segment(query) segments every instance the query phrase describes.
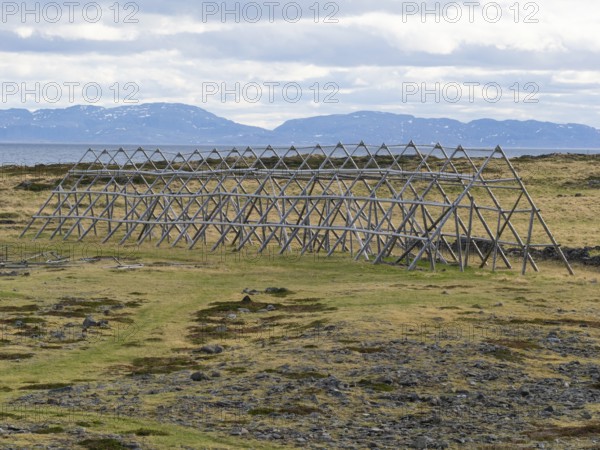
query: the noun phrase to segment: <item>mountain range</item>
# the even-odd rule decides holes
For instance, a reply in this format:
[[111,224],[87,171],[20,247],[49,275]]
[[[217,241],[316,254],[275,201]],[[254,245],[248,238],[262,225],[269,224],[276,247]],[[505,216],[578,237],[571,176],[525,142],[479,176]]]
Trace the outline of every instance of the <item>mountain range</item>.
[[481,119],[466,123],[446,118],[419,118],[409,115],[368,111],[295,119],[287,121],[273,130],[244,125],[218,116],[195,106],[173,103],[150,103],[106,108],[95,106],[74,106],[62,109],[42,109],[32,112],[25,109],[12,109],[0,110],[0,143],[33,143],[137,144],[226,145],[312,145],[317,144],[330,145],[342,142],[349,144],[363,142],[370,144],[415,142],[421,144],[434,144],[491,147],[498,145],[508,148],[600,148],[600,130],[581,124],[561,124],[531,120],[526,121]]

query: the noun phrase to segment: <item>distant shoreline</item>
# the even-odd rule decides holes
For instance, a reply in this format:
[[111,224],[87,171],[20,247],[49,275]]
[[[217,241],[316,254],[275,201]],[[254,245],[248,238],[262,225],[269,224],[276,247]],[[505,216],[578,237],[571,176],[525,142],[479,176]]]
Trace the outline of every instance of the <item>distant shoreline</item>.
[[[0,143],[0,166],[13,166],[34,167],[41,164],[48,165],[57,164],[72,165],[81,160],[87,150],[91,148],[97,151],[108,150],[114,151],[122,148],[128,151],[137,150],[140,146],[135,144],[17,144]],[[519,157],[527,155],[536,157],[540,156],[558,154],[570,154],[591,155],[600,154],[600,149],[576,148],[550,148],[502,147],[509,158]],[[187,154],[197,150],[203,152],[208,152],[216,148],[220,150],[230,150],[235,148],[239,150],[246,149],[248,145],[214,144],[200,145],[165,145],[149,144],[140,147],[151,152],[159,148],[166,155]],[[272,146],[276,151],[281,150],[287,151],[293,145],[302,153],[304,149],[314,148],[316,144],[308,145],[293,144],[279,145],[273,144]],[[266,149],[268,144],[250,145],[258,154]],[[388,143],[388,147],[399,147],[407,145],[406,141],[402,143]],[[484,148],[490,149],[494,147],[462,145],[467,149]],[[353,143],[343,144],[350,151],[359,144]],[[379,148],[383,144],[367,144],[370,149]],[[456,144],[443,146],[447,150],[456,148]],[[324,148],[334,148],[336,144],[330,145],[320,144]],[[417,147],[422,148],[432,144],[422,144],[416,143]]]
[[[0,171],[5,170],[22,170],[29,173],[34,171],[38,168],[48,168],[59,169],[64,168],[68,170],[78,163],[81,157],[86,152],[82,152],[81,156],[77,160],[67,161],[48,162],[32,163],[24,163],[3,161],[1,151],[0,154]],[[595,161],[600,160],[600,148],[592,153],[574,153],[568,152],[564,153],[556,150],[551,153],[535,154],[530,154],[512,155],[505,149],[510,160],[519,161],[530,159],[534,160],[541,159],[563,158],[568,160],[571,159]]]

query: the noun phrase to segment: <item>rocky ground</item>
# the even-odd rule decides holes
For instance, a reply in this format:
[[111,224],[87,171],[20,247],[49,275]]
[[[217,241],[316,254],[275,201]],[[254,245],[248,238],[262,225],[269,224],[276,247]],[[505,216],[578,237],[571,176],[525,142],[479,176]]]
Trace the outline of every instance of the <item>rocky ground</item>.
[[[570,263],[575,263],[575,262],[591,266],[600,266],[600,246],[590,247],[592,246],[586,246],[588,247],[574,248],[566,247],[562,249],[565,256]],[[535,257],[539,257],[546,259],[558,260],[559,257],[554,248],[549,247],[541,251],[536,251],[532,252]],[[591,255],[595,252],[595,256]]]
[[[595,362],[600,348],[596,322],[519,324],[502,322],[493,314],[479,318],[477,327],[467,321],[449,326],[439,323],[408,325],[399,328],[382,323],[376,332],[362,333],[360,323],[337,322],[289,332],[273,328],[232,335],[226,320],[240,324],[245,316],[276,313],[279,306],[250,303],[246,299],[234,308],[220,308],[218,313],[200,314],[204,321],[221,316],[224,324],[218,330],[209,327],[196,348],[181,349],[171,360],[141,359],[131,366],[114,368],[117,380],[97,383],[81,383],[22,395],[12,406],[80,412],[87,411],[91,418],[134,416],[266,442],[300,448],[417,448],[538,448],[575,449],[600,447],[600,365]],[[35,431],[32,427],[50,428],[56,425],[41,413],[40,424],[21,427],[0,422],[0,434],[9,439],[12,434]],[[57,438],[57,448],[86,440],[86,424],[80,421],[67,428],[67,438]],[[116,435],[104,437],[126,448],[143,448],[139,442]],[[278,364],[292,355],[294,363]]]

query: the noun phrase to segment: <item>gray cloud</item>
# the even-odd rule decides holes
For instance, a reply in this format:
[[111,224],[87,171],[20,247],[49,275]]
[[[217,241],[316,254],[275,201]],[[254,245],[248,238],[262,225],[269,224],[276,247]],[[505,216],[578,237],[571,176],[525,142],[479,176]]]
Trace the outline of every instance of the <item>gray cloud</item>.
[[[513,1],[499,1],[504,18],[493,24],[478,8],[471,24],[464,2],[426,2],[428,10],[452,3],[462,5],[463,17],[459,23],[450,23],[448,18],[416,15],[402,16],[403,9],[424,3],[383,0],[374,5],[365,0],[280,2],[274,8],[274,23],[268,22],[269,3],[258,1],[264,17],[257,23],[235,22],[231,13],[223,24],[219,15],[202,16],[213,7],[242,10],[252,2],[197,2],[144,0],[126,7],[122,1],[117,24],[110,2],[101,2],[103,17],[97,24],[82,19],[81,8],[76,8],[74,24],[65,19],[57,23],[22,21],[19,14],[6,16],[0,26],[0,78],[2,82],[94,81],[106,86],[134,81],[139,87],[139,101],[174,101],[192,103],[244,123],[273,127],[291,117],[374,109],[428,116],[448,116],[466,121],[486,116],[497,118],[524,118],[585,123],[600,128],[598,100],[600,73],[600,36],[593,31],[600,20],[600,6],[590,0],[581,0],[579,11],[557,0],[546,0],[542,3],[522,2],[518,23],[514,22]],[[402,83],[427,83],[430,87],[436,83],[498,83],[505,90],[502,100],[493,104],[480,98],[473,102],[404,100],[402,96]],[[219,96],[203,99],[204,83],[224,83],[230,87],[236,83],[298,82],[305,94],[299,103],[288,103],[280,95],[273,102],[221,101]],[[513,101],[511,86],[530,82],[537,85],[539,102],[531,105]],[[313,102],[310,86],[332,82],[340,87],[336,103]],[[55,106],[43,102],[24,102],[15,96],[5,99],[3,107],[26,107],[32,109]],[[299,5],[304,19],[294,24],[282,15],[283,5]],[[322,23],[328,11],[338,23]],[[525,17],[533,12],[537,23],[524,23]],[[124,23],[127,14],[132,14],[137,23]],[[525,10],[525,3],[537,5],[537,9]],[[315,23],[315,3],[319,10],[319,23]],[[113,106],[106,97],[99,104]],[[65,98],[55,105],[66,106]]]

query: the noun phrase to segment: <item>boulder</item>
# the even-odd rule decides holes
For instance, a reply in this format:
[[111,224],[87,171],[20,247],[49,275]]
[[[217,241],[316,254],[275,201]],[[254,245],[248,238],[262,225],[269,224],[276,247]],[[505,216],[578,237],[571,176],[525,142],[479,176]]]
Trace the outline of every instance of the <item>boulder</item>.
[[94,320],[92,316],[87,316],[84,320],[82,325],[83,325],[84,328],[88,328],[96,326],[99,326],[99,323]]
[[190,379],[194,381],[205,381],[210,380],[210,377],[203,372],[199,371],[198,371],[191,374]]
[[210,344],[212,345],[206,345],[200,348],[200,352],[208,354],[219,354],[223,352],[223,347],[219,345],[215,344]]

